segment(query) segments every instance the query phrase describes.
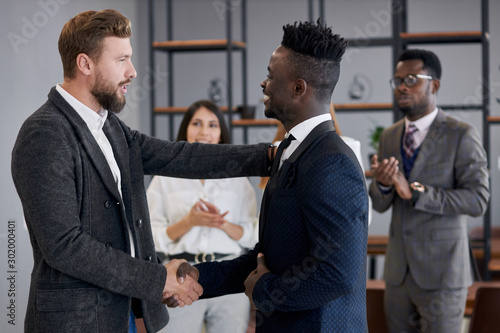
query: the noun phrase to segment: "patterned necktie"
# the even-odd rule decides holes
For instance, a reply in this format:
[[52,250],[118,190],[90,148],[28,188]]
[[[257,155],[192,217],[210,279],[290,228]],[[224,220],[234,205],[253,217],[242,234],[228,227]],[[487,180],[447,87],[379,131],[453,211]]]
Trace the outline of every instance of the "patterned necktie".
[[413,155],[417,147],[416,146],[414,138],[414,133],[418,131],[418,130],[414,124],[410,124],[408,130],[405,134],[403,147],[407,158],[409,159],[414,156]]
[[277,151],[276,155],[274,159],[273,166],[271,172],[271,178],[275,175],[279,168],[281,157],[283,153],[283,152],[290,144],[292,140],[295,140],[294,136],[290,134],[289,137],[284,139],[280,144]]

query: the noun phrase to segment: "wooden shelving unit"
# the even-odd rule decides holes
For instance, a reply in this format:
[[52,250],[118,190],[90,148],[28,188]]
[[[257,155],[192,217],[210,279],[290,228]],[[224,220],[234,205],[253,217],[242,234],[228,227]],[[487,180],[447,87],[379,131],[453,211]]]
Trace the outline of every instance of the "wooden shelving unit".
[[[175,138],[174,119],[175,115],[186,111],[187,107],[175,106],[174,95],[173,89],[175,77],[173,62],[174,55],[178,53],[216,51],[226,55],[226,92],[227,106],[222,108],[228,115],[230,128],[232,121],[232,113],[236,111],[233,105],[233,79],[232,56],[235,51],[241,53],[242,61],[242,105],[247,105],[247,64],[246,41],[246,0],[241,0],[239,6],[241,10],[240,25],[241,23],[241,37],[239,41],[232,38],[232,10],[225,10],[225,21],[226,39],[175,40],[173,37],[173,9],[172,0],[165,0],[167,11],[166,19],[167,25],[167,39],[159,41],[155,38],[154,30],[156,13],[155,12],[153,0],[149,0],[150,32],[150,63],[154,68],[155,60],[154,56],[155,52],[166,52],[168,55],[167,65],[168,79],[168,89],[167,93],[169,105],[163,106],[156,106],[155,89],[151,89],[151,133],[154,137],[156,130],[156,116],[169,116],[169,135],[171,140]],[[231,8],[231,0],[225,0],[226,8]],[[152,85],[155,79],[153,74],[151,79]]]

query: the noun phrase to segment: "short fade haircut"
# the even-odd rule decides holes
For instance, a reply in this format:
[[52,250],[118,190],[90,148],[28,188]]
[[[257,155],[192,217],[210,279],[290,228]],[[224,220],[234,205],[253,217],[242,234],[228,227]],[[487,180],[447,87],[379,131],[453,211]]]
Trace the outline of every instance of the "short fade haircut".
[[292,25],[288,24],[283,26],[284,34],[281,45],[293,51],[289,57],[288,61],[292,75],[295,79],[302,78],[311,86],[315,89],[315,97],[322,103],[329,103],[334,89],[338,81],[340,73],[340,62],[347,46],[348,42],[342,38],[337,34],[333,34],[331,29],[321,23],[321,19],[317,19],[317,25],[312,22],[296,22]]
[[83,53],[87,55],[95,61],[98,61],[102,53],[103,41],[105,37],[113,36],[123,38],[131,37],[132,34],[130,20],[117,11],[112,9],[107,9],[99,11],[86,11],[79,14],[68,21],[64,26],[59,37],[58,46],[63,66],[64,77],[71,79],[75,77],[76,73],[76,59],[79,54]]
[[224,117],[219,107],[213,102],[209,100],[198,100],[189,106],[188,109],[185,113],[180,126],[177,138],[177,141],[187,141],[187,133],[188,127],[194,115],[200,108],[204,107],[213,113],[217,118],[219,122],[219,126],[221,131],[219,143],[223,144],[227,144],[231,143],[230,133],[228,127],[225,122]]
[[429,75],[436,79],[441,79],[442,70],[440,61],[437,55],[429,50],[419,49],[408,49],[403,52],[399,57],[398,62],[402,61],[411,60],[423,60],[423,69],[427,71]]

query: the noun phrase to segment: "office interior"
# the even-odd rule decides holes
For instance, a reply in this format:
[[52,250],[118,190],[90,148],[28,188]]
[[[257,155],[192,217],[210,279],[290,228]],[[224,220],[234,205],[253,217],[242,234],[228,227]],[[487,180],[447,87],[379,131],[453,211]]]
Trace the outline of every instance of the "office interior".
[[[500,13],[500,2],[495,0],[405,0],[406,27],[394,28],[394,14],[402,10],[397,1],[385,0],[155,0],[12,0],[0,2],[3,40],[0,55],[2,78],[0,88],[3,104],[0,123],[3,139],[0,144],[1,207],[0,212],[0,252],[6,258],[7,222],[15,220],[18,263],[18,324],[14,327],[0,324],[2,332],[21,332],[32,264],[29,236],[23,222],[22,208],[10,176],[10,154],[22,122],[44,102],[50,88],[62,80],[62,68],[57,48],[57,40],[63,24],[80,11],[112,8],[120,11],[131,20],[133,32],[131,41],[134,52],[132,59],[138,74],[129,90],[126,107],[119,117],[131,128],[165,139],[174,139],[183,113],[154,112],[154,108],[172,106],[182,109],[198,99],[210,98],[214,85],[220,94],[220,104],[234,107],[246,105],[255,107],[255,112],[250,118],[258,122],[264,120],[261,81],[265,79],[270,55],[280,43],[284,24],[322,17],[334,32],[350,40],[351,44],[342,61],[340,79],[331,100],[337,107],[337,118],[342,134],[360,140],[364,168],[369,170],[369,155],[375,152],[371,146],[370,135],[377,126],[388,127],[399,117],[392,109],[392,93],[389,83],[394,67],[394,48],[399,46],[394,35],[403,32],[424,33],[457,32],[459,37],[439,42],[430,37],[405,46],[431,49],[440,57],[443,69],[438,104],[444,106],[451,115],[471,124],[479,130],[488,152],[491,196],[489,209],[484,217],[468,218],[468,230],[484,227],[500,228],[500,145],[500,126],[498,119],[500,111],[500,24],[495,14]],[[228,19],[232,40],[241,40],[244,33],[246,60],[236,46],[230,53],[225,49],[220,50],[171,52],[152,47],[152,41],[181,40],[218,40],[228,38]],[[226,115],[232,125],[232,143],[251,143],[272,141],[276,132],[275,125],[240,125],[241,113],[234,111]],[[388,235],[391,211],[383,213],[373,212],[369,232],[370,237]],[[370,279],[382,280],[383,251],[374,250],[373,261],[368,258]],[[0,292],[5,295],[9,282],[0,278]],[[260,199],[259,178],[253,178],[252,182]],[[491,257],[500,256],[500,249],[487,249]],[[496,280],[500,275],[492,270],[486,278]],[[479,242],[475,251],[483,254],[483,243]],[[480,268],[487,269],[489,265],[479,260]],[[489,92],[488,100],[484,99],[484,86]],[[232,62],[228,76],[228,56]],[[476,32],[470,36],[464,32]]]

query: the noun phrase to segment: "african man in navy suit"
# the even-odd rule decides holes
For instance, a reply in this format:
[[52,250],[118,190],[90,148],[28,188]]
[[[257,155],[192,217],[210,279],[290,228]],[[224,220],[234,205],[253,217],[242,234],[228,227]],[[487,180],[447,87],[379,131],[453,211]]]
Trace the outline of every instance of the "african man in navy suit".
[[279,119],[287,131],[283,144],[291,142],[282,155],[279,148],[264,194],[259,225],[259,242],[254,249],[234,260],[196,265],[200,273],[199,283],[204,287],[204,298],[245,291],[256,310],[256,332],[366,332],[366,254],[368,207],[368,197],[363,174],[356,157],[335,131],[329,111],[330,100],[339,76],[339,63],[348,43],[318,21],[318,25],[308,21],[284,26],[284,36],[280,46],[272,54],[268,68],[268,76],[261,84],[265,97],[266,117]]

